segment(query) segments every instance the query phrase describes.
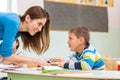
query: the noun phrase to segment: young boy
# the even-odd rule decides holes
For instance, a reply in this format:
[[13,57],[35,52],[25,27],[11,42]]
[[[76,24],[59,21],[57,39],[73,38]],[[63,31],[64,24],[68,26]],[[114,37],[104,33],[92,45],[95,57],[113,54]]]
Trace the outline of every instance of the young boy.
[[73,69],[86,70],[101,70],[105,69],[105,65],[103,60],[100,55],[95,48],[91,46],[89,42],[90,38],[90,35],[88,29],[85,27],[76,27],[72,28],[69,32],[69,38],[68,43],[70,50],[75,52],[75,54],[71,54],[73,55],[69,56],[68,61],[64,62],[61,62],[57,65],[62,67],[65,68],[71,69],[75,70]]

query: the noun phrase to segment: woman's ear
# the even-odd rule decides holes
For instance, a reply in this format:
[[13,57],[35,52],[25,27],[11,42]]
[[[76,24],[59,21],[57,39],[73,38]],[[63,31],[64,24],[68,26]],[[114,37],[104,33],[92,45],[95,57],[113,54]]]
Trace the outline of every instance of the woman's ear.
[[31,18],[30,19],[30,15],[26,15],[25,20],[26,22],[30,22]]

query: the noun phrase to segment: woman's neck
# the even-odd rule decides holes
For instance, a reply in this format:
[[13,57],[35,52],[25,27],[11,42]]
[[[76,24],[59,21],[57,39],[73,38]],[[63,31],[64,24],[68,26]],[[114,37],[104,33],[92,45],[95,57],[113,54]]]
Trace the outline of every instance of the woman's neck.
[[27,31],[27,26],[26,28],[27,24],[25,22],[21,22],[19,30],[20,32],[24,32]]

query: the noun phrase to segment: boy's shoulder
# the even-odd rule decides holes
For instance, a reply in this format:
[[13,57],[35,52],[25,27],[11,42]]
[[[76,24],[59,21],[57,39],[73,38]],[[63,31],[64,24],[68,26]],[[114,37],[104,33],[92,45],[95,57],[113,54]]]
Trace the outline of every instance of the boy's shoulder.
[[85,49],[84,50],[84,51],[88,50],[92,50],[97,49],[91,45],[88,45],[90,46]]
[[89,45],[89,47],[85,49],[84,49],[83,53],[85,54],[86,53],[94,53],[94,55],[97,51],[96,48],[95,48],[91,45]]

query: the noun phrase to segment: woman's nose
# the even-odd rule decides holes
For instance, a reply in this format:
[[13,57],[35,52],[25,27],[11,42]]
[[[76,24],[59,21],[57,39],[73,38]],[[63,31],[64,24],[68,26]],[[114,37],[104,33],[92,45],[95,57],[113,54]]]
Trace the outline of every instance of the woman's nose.
[[36,30],[41,31],[42,29],[42,27],[38,27],[38,29]]

